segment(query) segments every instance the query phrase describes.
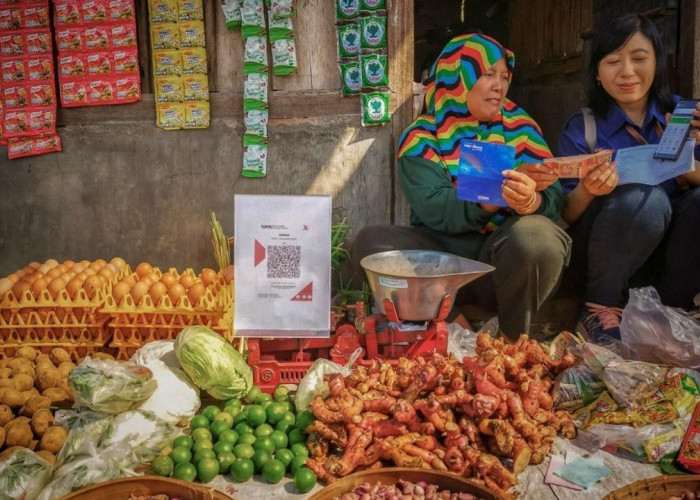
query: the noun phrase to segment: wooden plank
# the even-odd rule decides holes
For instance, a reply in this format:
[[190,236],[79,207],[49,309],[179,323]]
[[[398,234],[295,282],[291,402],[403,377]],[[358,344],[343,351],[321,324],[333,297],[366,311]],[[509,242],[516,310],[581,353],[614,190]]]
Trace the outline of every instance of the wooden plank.
[[151,58],[149,25],[148,4],[148,0],[135,0],[135,12],[137,27],[137,32],[138,52],[142,93],[146,94],[153,92],[153,83],[151,70],[152,64]]
[[326,0],[297,0],[294,5],[298,13],[293,19],[296,46],[299,70],[297,74],[280,77],[271,76],[272,90],[340,90],[341,86],[337,60],[337,38],[335,24],[335,2]]
[[243,93],[243,43],[240,28],[230,31],[226,28],[223,12],[220,7],[215,10],[215,27],[212,31],[216,39],[216,50],[214,56],[216,59],[216,67],[210,69],[210,74],[215,82],[216,90],[222,92],[232,92]]
[[700,1],[696,0],[688,0],[681,2],[679,16],[683,21],[680,25],[680,33],[678,57],[678,61],[679,81],[680,85],[679,92],[684,96],[699,98],[700,96]]
[[217,42],[218,38],[216,35],[216,19],[217,11],[221,10],[217,0],[205,0],[203,3],[203,10],[205,30],[205,39],[207,58],[208,76],[208,80],[210,92],[216,92],[217,88],[216,73],[217,75]]

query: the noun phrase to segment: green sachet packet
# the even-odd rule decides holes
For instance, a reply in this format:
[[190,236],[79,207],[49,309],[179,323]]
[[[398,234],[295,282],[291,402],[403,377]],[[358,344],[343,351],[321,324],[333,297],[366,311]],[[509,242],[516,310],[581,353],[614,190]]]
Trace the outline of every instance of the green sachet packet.
[[342,92],[344,96],[352,96],[357,95],[361,92],[362,86],[362,80],[360,64],[356,57],[354,60],[342,61],[339,66],[342,84]]
[[262,0],[242,0],[240,5],[241,19],[241,33],[243,38],[246,38],[256,36],[263,36],[266,32],[266,27],[263,2]]
[[371,89],[375,88],[388,86],[388,58],[386,54],[361,54],[360,59],[362,74],[362,87]]
[[298,66],[295,43],[293,37],[289,37],[271,41],[271,53],[273,69],[273,74],[280,76],[286,76],[297,72]]
[[369,92],[362,94],[362,125],[367,126],[382,125],[390,121],[389,108],[389,102],[390,94],[387,92]]
[[244,111],[248,111],[256,109],[265,109],[268,105],[268,77],[267,73],[252,73],[244,76],[244,98],[243,105]]
[[267,138],[268,111],[265,109],[255,109],[244,112],[244,120],[245,128],[244,145],[249,145],[245,139],[246,136],[256,136],[262,138]]
[[279,39],[293,36],[293,22],[291,18],[283,18],[279,19],[269,19],[269,37],[271,41]]
[[360,19],[361,41],[361,49],[383,49],[387,48],[386,21],[386,16],[368,16]]
[[386,10],[386,0],[360,0],[359,7],[360,13],[373,13],[382,10]]
[[232,31],[238,28],[240,28],[242,23],[240,5],[238,0],[221,0],[221,5],[224,16],[225,21],[227,30]]
[[245,147],[243,157],[243,165],[242,174],[244,177],[257,178],[266,177],[266,166],[268,149],[266,144],[253,144]]
[[359,54],[361,41],[360,30],[359,25],[354,23],[337,27],[338,37],[338,51],[340,59],[356,56]]
[[279,19],[288,18],[294,16],[296,12],[293,7],[293,0],[271,0],[273,1],[266,0],[268,7],[269,19]]
[[244,74],[259,73],[263,73],[267,72],[268,61],[267,56],[267,39],[263,36],[252,36],[245,39],[244,50]]
[[359,14],[359,0],[336,0],[336,18],[339,23],[349,21],[356,20]]

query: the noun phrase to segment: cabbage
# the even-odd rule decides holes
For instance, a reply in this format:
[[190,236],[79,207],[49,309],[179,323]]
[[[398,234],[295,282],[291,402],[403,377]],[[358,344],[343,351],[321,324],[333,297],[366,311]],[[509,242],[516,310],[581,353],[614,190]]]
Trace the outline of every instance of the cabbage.
[[183,329],[178,335],[175,342],[175,352],[178,360],[186,373],[198,387],[208,392],[212,397],[222,400],[241,396],[247,393],[252,386],[252,371],[242,356],[222,336],[203,326],[191,326]]

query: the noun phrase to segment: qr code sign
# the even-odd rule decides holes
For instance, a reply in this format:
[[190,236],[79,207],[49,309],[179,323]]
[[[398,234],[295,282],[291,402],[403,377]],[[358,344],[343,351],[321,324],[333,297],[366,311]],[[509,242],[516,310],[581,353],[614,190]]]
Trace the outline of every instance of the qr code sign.
[[300,266],[301,246],[296,246],[286,245],[284,246],[268,246],[267,251],[267,278],[279,279],[282,278],[300,278]]

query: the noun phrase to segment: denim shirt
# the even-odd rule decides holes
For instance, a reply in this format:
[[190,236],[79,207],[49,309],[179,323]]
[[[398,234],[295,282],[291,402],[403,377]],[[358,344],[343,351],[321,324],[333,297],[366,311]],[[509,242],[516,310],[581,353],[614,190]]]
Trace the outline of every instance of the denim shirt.
[[[658,121],[664,129],[666,125],[666,118],[653,101],[649,106],[641,128],[632,122],[617,104],[613,102],[607,114],[604,118],[596,116],[596,136],[595,147],[616,150],[624,148],[639,146],[639,142],[628,132],[624,125],[631,124],[649,144],[657,144],[660,139],[654,124]],[[559,138],[557,150],[559,156],[567,156],[585,154],[590,152],[585,140],[583,113],[579,110],[569,118]],[[673,178],[660,184],[671,197],[680,193],[680,188]],[[579,181],[578,179],[561,179],[562,190],[566,194],[575,188]],[[700,146],[695,146],[694,155],[697,161],[700,157]],[[680,97],[676,96],[674,100],[679,101]]]

